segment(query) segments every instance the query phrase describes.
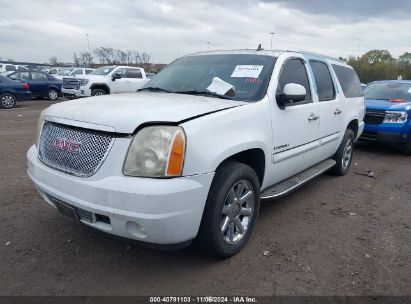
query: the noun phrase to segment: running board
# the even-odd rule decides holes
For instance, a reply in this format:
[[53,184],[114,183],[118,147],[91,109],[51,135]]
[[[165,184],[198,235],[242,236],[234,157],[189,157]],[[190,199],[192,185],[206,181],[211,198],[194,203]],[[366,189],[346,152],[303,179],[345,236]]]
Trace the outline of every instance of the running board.
[[336,161],[331,159],[327,159],[283,181],[270,187],[265,189],[261,194],[261,199],[272,199],[280,197],[287,194],[293,190],[308,182],[336,165]]

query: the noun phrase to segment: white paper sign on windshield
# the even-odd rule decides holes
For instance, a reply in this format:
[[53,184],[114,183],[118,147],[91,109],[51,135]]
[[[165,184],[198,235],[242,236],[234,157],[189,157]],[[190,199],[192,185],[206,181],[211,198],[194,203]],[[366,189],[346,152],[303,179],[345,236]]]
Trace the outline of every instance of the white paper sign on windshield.
[[231,77],[239,78],[241,77],[254,78],[258,78],[264,66],[262,65],[237,65],[232,74]]
[[235,90],[234,86],[226,82],[218,77],[214,77],[211,83],[207,88],[208,91],[216,93],[222,95],[224,95],[231,90]]

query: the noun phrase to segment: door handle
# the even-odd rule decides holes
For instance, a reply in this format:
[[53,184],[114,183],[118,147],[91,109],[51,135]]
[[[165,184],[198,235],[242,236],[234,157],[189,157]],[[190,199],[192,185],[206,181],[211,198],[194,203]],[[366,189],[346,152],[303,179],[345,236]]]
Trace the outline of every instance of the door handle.
[[334,112],[334,115],[339,115],[343,112],[338,108],[336,108]]
[[320,117],[314,114],[316,113],[311,113],[308,118],[309,121],[314,121],[318,119]]

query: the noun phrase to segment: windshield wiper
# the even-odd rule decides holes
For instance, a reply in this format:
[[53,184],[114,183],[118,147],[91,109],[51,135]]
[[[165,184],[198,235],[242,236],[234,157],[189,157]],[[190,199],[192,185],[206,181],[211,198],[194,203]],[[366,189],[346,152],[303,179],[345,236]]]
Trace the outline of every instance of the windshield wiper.
[[174,92],[158,87],[147,87],[139,89],[136,91],[138,92],[144,91],[157,92],[174,93]]
[[185,91],[176,91],[172,93],[180,94],[197,95],[202,95],[214,97],[223,99],[227,99],[232,100],[232,97],[226,95],[222,95],[208,91],[189,90]]

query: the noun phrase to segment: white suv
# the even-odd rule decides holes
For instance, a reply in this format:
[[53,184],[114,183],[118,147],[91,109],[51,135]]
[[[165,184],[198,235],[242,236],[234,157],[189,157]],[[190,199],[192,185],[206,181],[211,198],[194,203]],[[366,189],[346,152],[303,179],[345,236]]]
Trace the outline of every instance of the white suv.
[[65,97],[73,98],[111,94],[126,93],[135,92],[143,86],[148,80],[143,68],[124,66],[104,66],[92,71],[90,74],[69,79],[69,78],[63,80],[62,92]]
[[193,240],[212,254],[222,257],[231,256],[242,249],[255,226],[261,200],[280,197],[329,169],[336,175],[346,175],[352,161],[354,142],[363,131],[364,103],[360,82],[354,70],[346,64],[338,60],[306,52],[245,50],[200,53],[182,57],[165,68],[138,93],[125,95],[91,98],[84,102],[66,102],[54,105],[43,111],[39,122],[37,143],[28,150],[28,173],[43,198],[61,212],[75,220],[105,232],[155,245],[185,246]]

